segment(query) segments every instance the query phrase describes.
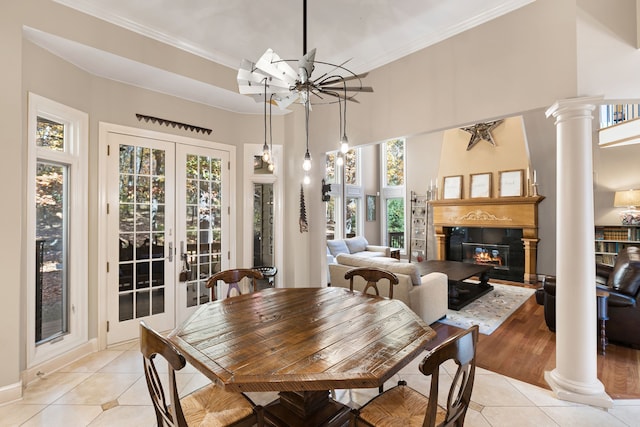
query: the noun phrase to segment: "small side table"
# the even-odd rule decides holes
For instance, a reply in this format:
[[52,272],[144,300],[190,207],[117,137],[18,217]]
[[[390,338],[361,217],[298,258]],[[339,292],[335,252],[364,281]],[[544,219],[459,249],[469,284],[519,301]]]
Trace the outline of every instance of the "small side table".
[[596,290],[597,302],[597,316],[600,323],[600,329],[599,336],[600,340],[601,354],[605,355],[608,342],[606,335],[606,320],[608,320],[608,302],[609,292],[601,290]]
[[400,249],[393,249],[393,247],[390,251],[390,254],[391,258],[396,258],[394,259],[400,260]]

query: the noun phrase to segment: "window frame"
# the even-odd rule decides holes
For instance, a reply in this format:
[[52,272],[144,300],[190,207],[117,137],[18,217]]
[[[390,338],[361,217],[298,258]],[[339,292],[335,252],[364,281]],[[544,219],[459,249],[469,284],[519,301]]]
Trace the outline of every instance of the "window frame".
[[[28,97],[27,175],[26,232],[26,269],[25,274],[27,286],[26,293],[26,354],[26,367],[29,368],[57,357],[88,341],[88,202],[86,198],[88,191],[88,152],[88,114],[29,92]],[[36,207],[34,202],[36,198],[36,168],[39,161],[68,167],[67,185],[66,224],[68,240],[67,245],[68,250],[65,256],[68,261],[67,268],[67,317],[68,333],[49,341],[36,345],[35,338],[36,295],[35,270]],[[56,151],[37,146],[36,138],[37,120],[39,116],[65,125],[64,143],[65,151]]]

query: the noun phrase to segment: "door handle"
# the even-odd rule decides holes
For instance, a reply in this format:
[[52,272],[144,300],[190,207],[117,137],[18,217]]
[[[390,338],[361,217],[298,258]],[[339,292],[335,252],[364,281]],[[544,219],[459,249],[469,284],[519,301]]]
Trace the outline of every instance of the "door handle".
[[173,242],[169,242],[168,247],[168,260],[169,262],[173,262],[173,253],[174,251],[173,246]]

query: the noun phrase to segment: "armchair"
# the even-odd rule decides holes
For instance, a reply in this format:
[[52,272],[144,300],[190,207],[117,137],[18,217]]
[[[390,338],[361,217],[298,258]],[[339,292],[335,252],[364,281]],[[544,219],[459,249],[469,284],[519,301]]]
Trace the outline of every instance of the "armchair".
[[[614,267],[603,264],[596,264],[596,288],[605,291],[609,294],[607,303],[608,319],[606,323],[606,336],[609,341],[634,348],[640,348],[640,290],[640,247],[627,247],[618,253]],[[543,301],[546,324],[551,331],[555,331],[555,290],[556,286],[555,279],[548,277],[543,286]]]
[[600,264],[596,264],[596,287],[609,293],[608,302],[608,319],[606,325],[606,333],[609,341],[636,348],[640,348],[640,294],[640,247],[627,247],[618,253],[614,267]]

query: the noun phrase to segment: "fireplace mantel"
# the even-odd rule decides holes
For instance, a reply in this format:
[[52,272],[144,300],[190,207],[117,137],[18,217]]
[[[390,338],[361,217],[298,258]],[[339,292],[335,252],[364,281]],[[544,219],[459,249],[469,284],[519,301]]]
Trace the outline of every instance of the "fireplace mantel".
[[433,208],[433,221],[437,242],[437,258],[443,261],[446,257],[446,251],[447,227],[513,228],[523,229],[523,243],[525,251],[525,266],[524,281],[529,283],[537,280],[536,266],[538,235],[538,221],[537,206],[543,200],[545,196],[535,196],[533,197],[515,197],[476,199],[458,199],[434,200],[429,202]]

